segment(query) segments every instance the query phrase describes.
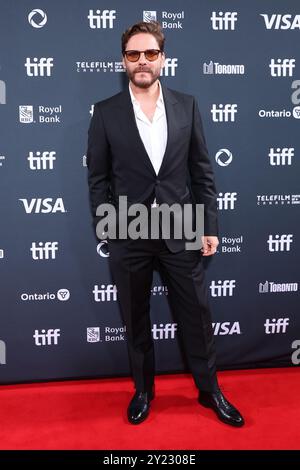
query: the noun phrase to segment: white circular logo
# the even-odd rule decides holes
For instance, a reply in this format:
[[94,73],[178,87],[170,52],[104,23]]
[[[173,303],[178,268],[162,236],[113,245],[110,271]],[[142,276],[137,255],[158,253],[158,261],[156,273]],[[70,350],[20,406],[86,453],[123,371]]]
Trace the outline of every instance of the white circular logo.
[[[217,163],[221,166],[227,166],[232,162],[233,156],[231,152],[227,149],[220,149],[217,153],[215,157]],[[222,155],[226,155],[227,159],[226,158],[224,159],[221,158]]]
[[67,289],[59,289],[57,292],[57,296],[58,300],[62,301],[66,301],[69,300],[70,296],[70,291]]
[[39,9],[35,9],[31,11],[28,16],[28,20],[31,26],[35,28],[41,28],[46,24],[47,20],[47,16],[45,12]]
[[102,240],[97,246],[97,252],[100,256],[105,257],[109,257],[109,253],[107,241],[106,240]]
[[300,119],[300,106],[295,106],[293,109],[293,117],[297,119]]

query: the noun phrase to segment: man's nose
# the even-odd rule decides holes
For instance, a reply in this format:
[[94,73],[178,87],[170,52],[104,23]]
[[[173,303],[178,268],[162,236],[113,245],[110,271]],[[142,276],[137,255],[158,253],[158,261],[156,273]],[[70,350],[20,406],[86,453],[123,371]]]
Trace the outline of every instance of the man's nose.
[[147,63],[145,55],[145,53],[143,52],[140,53],[139,62],[141,64],[145,64]]

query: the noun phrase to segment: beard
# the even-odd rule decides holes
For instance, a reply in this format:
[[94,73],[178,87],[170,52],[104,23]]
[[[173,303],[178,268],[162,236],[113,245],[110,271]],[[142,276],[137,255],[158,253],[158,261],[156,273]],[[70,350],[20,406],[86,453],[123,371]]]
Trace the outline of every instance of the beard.
[[[147,69],[148,68],[142,68],[144,69],[139,69],[132,71],[133,72],[127,70],[127,74],[129,78],[133,83],[137,87],[145,89],[150,87],[158,78],[160,74],[160,71],[156,71]],[[144,73],[143,77],[140,72],[144,72]]]

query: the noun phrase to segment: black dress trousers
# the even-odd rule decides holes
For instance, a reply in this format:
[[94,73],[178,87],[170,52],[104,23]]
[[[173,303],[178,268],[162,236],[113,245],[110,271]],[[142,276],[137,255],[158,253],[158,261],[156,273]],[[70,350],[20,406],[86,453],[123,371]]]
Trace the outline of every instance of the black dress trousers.
[[109,252],[109,264],[113,279],[117,287],[119,304],[122,317],[126,327],[129,358],[135,387],[138,391],[149,391],[154,383],[155,368],[154,347],[152,335],[150,316],[150,301],[154,267],[158,265],[160,274],[168,290],[168,300],[174,319],[178,325],[178,332],[183,345],[186,358],[195,383],[199,390],[208,391],[215,391],[218,387],[216,373],[216,351],[212,327],[212,322],[203,263],[203,256],[200,250],[184,250],[174,253],[169,250],[163,238],[158,239],[144,239],[108,240]]

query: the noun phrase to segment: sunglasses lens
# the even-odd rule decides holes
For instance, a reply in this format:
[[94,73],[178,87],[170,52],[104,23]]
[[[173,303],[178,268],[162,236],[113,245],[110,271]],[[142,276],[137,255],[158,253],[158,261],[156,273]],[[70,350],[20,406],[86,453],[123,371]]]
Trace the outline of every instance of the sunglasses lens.
[[126,51],[126,56],[129,61],[134,62],[138,60],[140,55],[139,51],[128,51],[127,53]]
[[[140,51],[130,50],[131,51],[126,51],[125,53],[127,60],[131,62],[135,62],[139,60],[140,56]],[[154,61],[158,58],[159,54],[160,51],[153,49],[149,49],[144,52],[145,54],[146,59],[149,61]]]
[[158,58],[159,52],[160,51],[154,50],[147,50],[145,53],[145,55],[147,59],[147,60],[152,61],[156,60]]

